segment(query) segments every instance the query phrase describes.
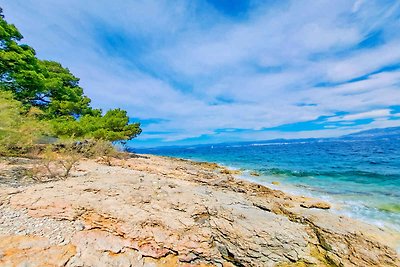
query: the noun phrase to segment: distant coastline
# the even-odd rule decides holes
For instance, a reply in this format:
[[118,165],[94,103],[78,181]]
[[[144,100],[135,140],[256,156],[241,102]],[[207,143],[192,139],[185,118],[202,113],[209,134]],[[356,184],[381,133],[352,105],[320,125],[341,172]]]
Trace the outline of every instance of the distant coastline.
[[354,133],[337,137],[315,138],[309,138],[287,139],[283,138],[266,140],[256,140],[233,142],[212,143],[200,144],[171,145],[140,147],[135,147],[135,141],[127,143],[127,147],[128,151],[133,152],[144,152],[153,150],[175,148],[180,148],[189,149],[205,147],[211,147],[215,148],[227,146],[242,146],[255,145],[253,146],[262,145],[271,145],[280,143],[285,144],[289,143],[318,142],[346,141],[355,141],[380,140],[395,139],[400,140],[400,125],[399,127],[377,128],[363,131],[359,131]]

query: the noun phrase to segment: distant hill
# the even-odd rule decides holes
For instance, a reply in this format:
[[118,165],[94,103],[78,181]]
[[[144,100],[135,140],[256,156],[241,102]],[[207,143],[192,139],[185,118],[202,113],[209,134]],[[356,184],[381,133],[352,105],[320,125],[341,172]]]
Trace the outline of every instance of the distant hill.
[[386,128],[372,129],[359,132],[342,136],[338,139],[378,139],[391,138],[400,139],[400,127],[389,127],[391,128]]
[[362,131],[351,134],[345,135],[339,137],[329,138],[313,138],[291,139],[279,139],[265,140],[251,141],[231,142],[208,144],[180,145],[168,146],[164,146],[148,148],[132,148],[128,147],[127,150],[131,152],[151,153],[152,150],[167,149],[184,149],[211,148],[227,147],[248,146],[255,146],[267,144],[281,144],[300,143],[323,142],[335,141],[358,140],[381,140],[385,139],[400,140],[400,127],[392,127],[388,128],[379,128]]

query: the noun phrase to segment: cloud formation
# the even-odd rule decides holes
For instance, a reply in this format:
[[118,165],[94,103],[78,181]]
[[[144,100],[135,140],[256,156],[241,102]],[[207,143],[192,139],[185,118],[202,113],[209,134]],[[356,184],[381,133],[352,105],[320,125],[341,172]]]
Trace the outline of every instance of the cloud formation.
[[400,3],[395,1],[351,1],[347,0],[329,1],[247,1],[241,6],[230,6],[228,1],[166,1],[161,0],[131,1],[116,0],[112,2],[103,0],[94,1],[0,0],[8,21],[16,24],[25,37],[25,41],[36,49],[39,57],[60,61],[80,78],[85,91],[93,100],[93,105],[104,109],[120,107],[128,110],[130,117],[142,119],[144,131],[141,137],[134,141],[134,145],[150,145],[211,142],[258,139],[333,136],[366,129],[399,125],[400,85]]

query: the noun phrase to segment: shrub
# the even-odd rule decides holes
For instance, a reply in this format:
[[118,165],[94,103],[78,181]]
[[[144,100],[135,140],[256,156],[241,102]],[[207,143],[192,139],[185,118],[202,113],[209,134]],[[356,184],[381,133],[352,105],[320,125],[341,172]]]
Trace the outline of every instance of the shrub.
[[11,93],[2,91],[0,91],[0,155],[4,156],[17,155],[26,153],[48,129],[45,122],[39,122],[36,118],[37,110],[33,109],[27,112],[23,110],[21,103],[13,98]]

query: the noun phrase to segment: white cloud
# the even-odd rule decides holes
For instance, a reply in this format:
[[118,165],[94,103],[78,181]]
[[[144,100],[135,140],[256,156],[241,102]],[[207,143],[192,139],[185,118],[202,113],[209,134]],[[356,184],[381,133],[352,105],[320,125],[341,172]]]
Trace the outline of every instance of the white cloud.
[[356,0],[353,5],[352,10],[353,13],[358,12],[362,4],[364,4],[365,1],[363,0]]
[[371,49],[366,51],[360,51],[355,55],[349,58],[335,62],[331,64],[327,65],[327,72],[328,78],[332,81],[344,81],[359,77],[380,69],[385,66],[396,63],[400,62],[400,41],[397,40],[390,43],[384,45],[375,49]]
[[318,88],[313,88],[304,91],[304,101],[313,103],[317,103],[326,110],[335,111],[342,111],[354,113],[385,107],[399,105],[400,101],[399,85],[400,81],[400,71],[392,71],[394,72],[381,73],[369,76],[368,79],[355,82],[342,84],[337,86],[333,86]]
[[378,109],[380,110],[375,110],[364,112],[353,114],[341,116],[333,117],[327,119],[327,121],[333,122],[336,121],[353,121],[363,119],[372,119],[385,118],[391,115],[391,110],[389,109]]
[[[313,134],[322,136],[352,131],[357,128],[346,129],[342,127],[317,131],[285,133],[261,133],[257,131],[263,128],[304,121],[314,120],[321,116],[331,116],[340,111],[352,113],[340,119],[348,121],[362,118],[386,118],[376,113],[389,111],[388,106],[400,105],[400,71],[393,70],[371,75],[364,80],[350,83],[346,81],[375,71],[400,60],[400,25],[392,18],[398,11],[398,5],[386,6],[377,1],[366,3],[362,1],[292,1],[276,4],[271,7],[261,6],[248,14],[248,19],[240,20],[229,19],[210,10],[205,6],[183,1],[145,1],[85,1],[16,0],[12,1],[0,0],[8,21],[17,24],[29,43],[36,49],[40,57],[60,61],[79,77],[86,93],[93,99],[93,105],[105,109],[119,107],[126,108],[131,116],[143,119],[158,118],[162,121],[145,126],[142,138],[159,138],[171,141],[204,135],[214,135],[216,140],[232,138],[266,138],[284,136],[299,137]],[[353,49],[357,44],[378,28],[383,32],[384,44],[373,48]],[[248,134],[244,137],[234,132],[216,134],[215,130],[222,128],[235,128],[255,130],[255,134]],[[123,47],[103,44],[109,38],[121,36],[127,39]],[[152,131],[173,133],[153,135],[145,134]],[[326,87],[315,87],[319,82],[328,82]],[[376,121],[366,127],[378,126]]]

